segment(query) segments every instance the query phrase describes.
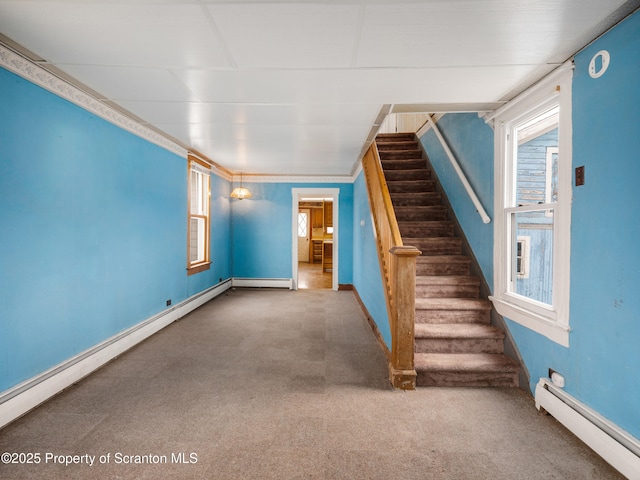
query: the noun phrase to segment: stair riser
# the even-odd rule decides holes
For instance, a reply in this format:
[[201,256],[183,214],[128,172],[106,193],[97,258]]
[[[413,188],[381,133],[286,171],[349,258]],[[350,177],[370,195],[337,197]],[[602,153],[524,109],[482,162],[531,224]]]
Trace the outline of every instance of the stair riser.
[[433,255],[458,255],[462,253],[462,246],[461,239],[456,237],[444,238],[446,237],[440,237],[436,238],[410,238],[403,242],[407,245],[414,246],[422,251],[422,255],[428,256]]
[[490,311],[472,310],[431,310],[415,309],[415,322],[418,323],[445,324],[455,324],[468,323],[489,324],[490,322]]
[[425,161],[419,157],[418,158],[412,157],[404,157],[399,153],[393,155],[399,158],[381,158],[382,163],[383,171],[394,170],[416,170],[425,168]]
[[479,298],[479,286],[457,286],[435,285],[420,285],[416,287],[416,298]]
[[437,263],[418,263],[416,265],[416,275],[428,276],[431,275],[468,275],[470,271],[469,264]]
[[415,141],[416,139],[415,134],[411,133],[391,133],[387,134],[381,134],[377,135],[375,140],[377,144],[384,143],[394,143],[400,141]]
[[[381,159],[404,158],[424,158],[423,151],[415,146],[413,147],[401,148],[397,148],[397,145],[387,144],[381,147],[378,145],[378,154]],[[423,169],[426,164],[423,160]]]
[[416,170],[404,169],[397,169],[395,170],[388,170],[384,172],[385,177],[388,182],[393,181],[416,180],[431,180],[431,175],[429,170],[423,169]]
[[421,193],[414,193],[410,194],[398,193],[392,193],[391,196],[394,207],[411,206],[436,206],[440,204],[441,200],[441,194],[434,192],[423,192]]
[[503,352],[503,340],[491,338],[456,339],[432,338],[416,338],[413,350],[417,353],[481,353],[498,354]]
[[396,217],[398,221],[439,221],[448,219],[448,214],[444,208],[437,206],[430,207],[400,207],[396,208]]
[[435,192],[435,182],[430,180],[413,180],[409,181],[387,181],[388,188],[390,193],[410,193],[431,192]]
[[445,224],[441,225],[433,224],[435,225],[414,226],[404,225],[400,225],[400,233],[404,239],[406,237],[412,238],[429,237],[453,237],[453,226]]
[[377,145],[379,152],[388,151],[408,151],[406,150],[415,151],[420,151],[417,141],[413,140],[414,141],[406,141],[384,142],[378,143]]
[[504,373],[484,372],[426,372],[418,371],[416,385],[422,387],[518,387],[518,374],[509,372]]

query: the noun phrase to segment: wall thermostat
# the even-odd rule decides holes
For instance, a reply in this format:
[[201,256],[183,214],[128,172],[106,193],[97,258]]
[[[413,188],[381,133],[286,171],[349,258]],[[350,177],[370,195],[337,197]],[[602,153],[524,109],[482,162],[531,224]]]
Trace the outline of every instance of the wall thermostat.
[[601,50],[594,55],[589,64],[589,68],[588,68],[590,77],[595,79],[601,77],[605,73],[608,68],[610,61],[610,56],[609,52],[605,50]]

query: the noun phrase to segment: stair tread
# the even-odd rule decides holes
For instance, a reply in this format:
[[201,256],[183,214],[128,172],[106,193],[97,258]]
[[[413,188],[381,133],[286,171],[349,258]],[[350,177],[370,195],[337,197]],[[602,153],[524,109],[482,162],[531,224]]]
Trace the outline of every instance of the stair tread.
[[510,372],[514,373],[518,372],[520,367],[517,362],[503,354],[477,353],[416,353],[414,356],[414,366],[417,371],[432,371],[487,372]]
[[470,275],[425,275],[421,276],[416,276],[416,285],[465,285],[478,286],[481,282],[479,277]]
[[475,310],[490,311],[492,307],[492,303],[488,300],[482,299],[458,298],[415,298],[415,305],[416,309],[427,310]]
[[415,326],[415,338],[463,339],[478,338],[485,338],[500,339],[504,338],[504,332],[490,325],[480,324],[439,324],[417,323]]

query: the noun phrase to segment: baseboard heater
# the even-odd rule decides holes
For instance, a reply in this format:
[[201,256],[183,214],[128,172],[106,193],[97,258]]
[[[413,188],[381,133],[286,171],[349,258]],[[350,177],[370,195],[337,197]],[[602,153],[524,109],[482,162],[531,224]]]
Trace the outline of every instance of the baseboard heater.
[[543,409],[549,413],[621,473],[631,480],[640,480],[640,441],[614,424],[555,385],[548,378],[541,378],[535,389],[535,402],[537,410]]
[[232,287],[266,288],[278,288],[293,289],[293,283],[291,278],[242,278],[232,277]]

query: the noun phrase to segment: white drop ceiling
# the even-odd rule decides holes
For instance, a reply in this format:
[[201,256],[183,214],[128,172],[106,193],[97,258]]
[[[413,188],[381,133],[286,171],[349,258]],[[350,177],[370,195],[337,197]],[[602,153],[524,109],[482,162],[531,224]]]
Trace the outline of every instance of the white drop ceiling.
[[351,175],[380,119],[380,111],[474,111],[495,108],[572,56],[575,52],[639,6],[640,1],[602,0],[326,0],[322,1],[90,0],[0,0],[0,33],[41,58],[43,67],[60,71],[189,149],[194,149],[231,172],[270,175]]

